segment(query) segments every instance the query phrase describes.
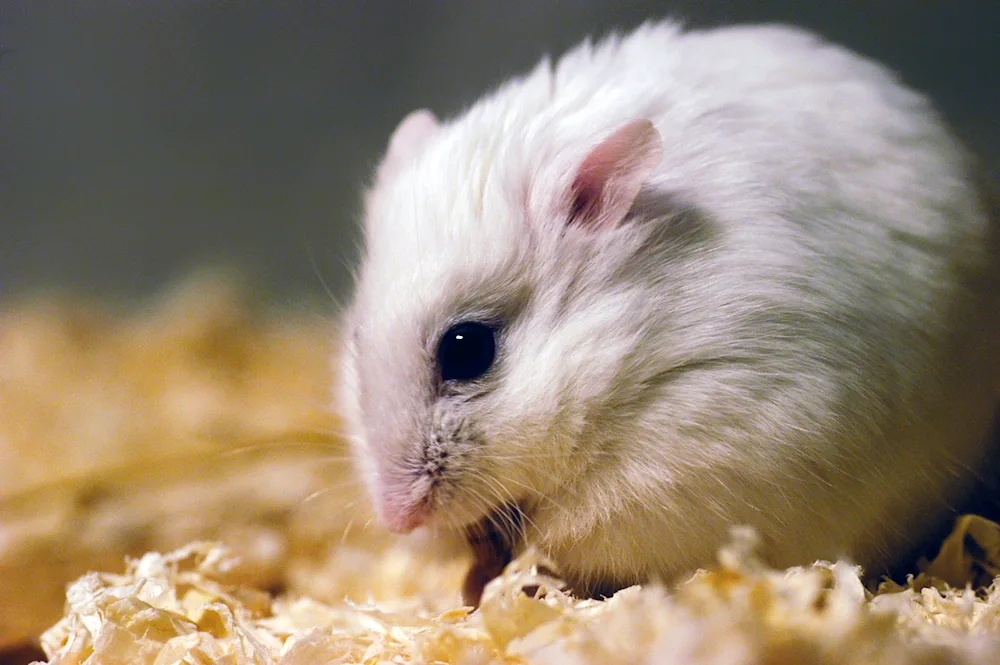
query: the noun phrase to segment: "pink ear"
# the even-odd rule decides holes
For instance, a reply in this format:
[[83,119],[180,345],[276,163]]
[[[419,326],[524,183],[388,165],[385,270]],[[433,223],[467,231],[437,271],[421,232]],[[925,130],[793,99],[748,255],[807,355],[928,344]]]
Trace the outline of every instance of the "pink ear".
[[630,122],[618,129],[591,150],[580,166],[572,186],[571,193],[569,223],[593,229],[614,227],[623,221],[645,181],[660,162],[662,154],[662,142],[658,132],[649,120],[639,119]]
[[419,150],[438,130],[439,124],[433,113],[426,109],[419,109],[408,114],[400,123],[391,136],[386,154],[378,169],[376,179],[381,180],[390,175],[406,163],[414,158]]

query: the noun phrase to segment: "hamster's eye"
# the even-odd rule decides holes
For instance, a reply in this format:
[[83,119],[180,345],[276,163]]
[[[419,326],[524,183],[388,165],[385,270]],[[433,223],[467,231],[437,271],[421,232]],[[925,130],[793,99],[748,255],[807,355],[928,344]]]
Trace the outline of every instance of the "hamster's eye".
[[468,381],[478,378],[487,372],[494,362],[496,351],[495,329],[483,323],[470,321],[458,323],[447,330],[439,342],[437,358],[442,381]]

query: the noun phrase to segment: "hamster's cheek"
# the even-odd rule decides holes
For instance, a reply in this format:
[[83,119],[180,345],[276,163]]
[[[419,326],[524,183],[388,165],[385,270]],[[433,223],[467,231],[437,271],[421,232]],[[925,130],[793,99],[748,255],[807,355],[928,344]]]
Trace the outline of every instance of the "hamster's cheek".
[[428,524],[429,526],[448,530],[466,527],[486,519],[503,505],[503,500],[497,496],[497,492],[486,485],[478,486],[466,486],[462,485],[440,496]]
[[508,502],[536,501],[543,497],[554,495],[572,479],[574,473],[583,469],[570,469],[567,462],[581,462],[579,455],[575,458],[568,456],[569,445],[563,446],[560,441],[566,441],[566,436],[559,433],[559,424],[543,418],[534,418],[522,412],[513,416],[501,427],[492,428],[488,435],[483,437],[482,447],[475,452],[479,473],[490,479],[497,492],[502,492]]

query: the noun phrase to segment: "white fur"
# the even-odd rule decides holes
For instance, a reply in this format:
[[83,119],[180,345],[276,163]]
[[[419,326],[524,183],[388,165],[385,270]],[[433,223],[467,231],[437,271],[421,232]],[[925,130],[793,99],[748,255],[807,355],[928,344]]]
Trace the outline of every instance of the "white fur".
[[[995,397],[997,348],[971,321],[1000,312],[991,225],[970,182],[970,161],[925,100],[877,65],[790,27],[745,27],[686,32],[667,22],[580,47],[489,94],[461,116],[438,126],[422,115],[404,135],[366,200],[366,251],[348,321],[351,333],[343,368],[344,403],[365,477],[382,513],[428,495],[427,456],[447,451],[443,480],[432,490],[432,525],[456,527],[475,521],[504,501],[517,499],[528,508],[526,538],[544,548],[580,587],[619,586],[653,576],[669,578],[709,561],[732,523],[752,524],[762,533],[774,564],[845,555],[878,566],[923,530],[972,476],[984,453],[984,434]],[[639,117],[652,120],[662,140],[663,157],[624,225],[595,231],[566,226],[566,192],[588,151],[618,127]],[[496,368],[484,380],[442,395],[435,386],[435,351],[440,334],[455,321],[483,317],[505,321]]]

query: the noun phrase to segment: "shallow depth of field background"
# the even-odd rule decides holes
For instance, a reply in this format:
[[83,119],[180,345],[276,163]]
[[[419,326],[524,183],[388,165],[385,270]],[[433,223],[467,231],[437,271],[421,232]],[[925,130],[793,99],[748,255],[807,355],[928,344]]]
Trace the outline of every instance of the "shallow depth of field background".
[[832,2],[789,0],[677,0],[673,2],[605,0],[287,1],[103,0],[0,0],[0,191],[0,300],[54,288],[107,297],[141,297],[200,264],[221,262],[239,268],[276,303],[326,298],[320,274],[338,299],[347,293],[357,237],[358,191],[396,123],[409,109],[427,105],[443,116],[455,113],[489,87],[531,66],[544,52],[558,53],[587,34],[635,25],[645,18],[674,15],[694,25],[777,20],[811,28],[893,66],[910,83],[932,94],[960,134],[996,167],[1000,161],[1000,8],[998,0],[879,0]]

